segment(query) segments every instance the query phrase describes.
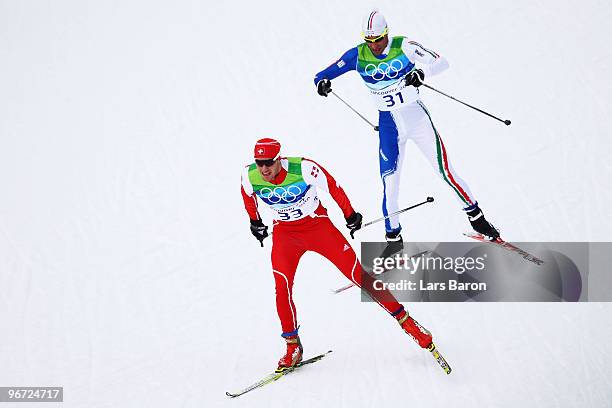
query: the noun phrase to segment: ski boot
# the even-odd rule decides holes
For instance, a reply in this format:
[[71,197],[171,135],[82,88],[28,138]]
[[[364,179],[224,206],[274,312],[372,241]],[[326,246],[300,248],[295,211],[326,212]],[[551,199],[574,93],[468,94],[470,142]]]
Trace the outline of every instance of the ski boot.
[[420,347],[427,349],[432,345],[432,336],[430,332],[419,324],[418,322],[411,317],[409,315],[405,310],[403,313],[399,315],[397,319],[402,329],[418,343]]
[[469,221],[473,229],[477,232],[487,237],[489,240],[494,241],[501,236],[500,235],[499,231],[490,223],[486,220],[481,209],[477,206],[473,209],[466,212],[468,216]]
[[278,365],[277,371],[281,371],[285,369],[293,367],[302,361],[303,353],[303,348],[298,335],[288,337],[284,337],[287,344],[287,349],[285,355],[279,360]]
[[402,251],[404,247],[403,244],[403,240],[399,230],[398,232],[387,232],[385,236],[386,242],[387,240],[387,245],[381,254],[379,258],[387,258],[393,255]]
[[450,374],[452,370],[446,359],[442,356],[433,342],[431,333],[423,327],[415,320],[404,310],[404,311],[396,317],[400,325],[407,334],[414,339],[421,348],[428,350],[446,374]]

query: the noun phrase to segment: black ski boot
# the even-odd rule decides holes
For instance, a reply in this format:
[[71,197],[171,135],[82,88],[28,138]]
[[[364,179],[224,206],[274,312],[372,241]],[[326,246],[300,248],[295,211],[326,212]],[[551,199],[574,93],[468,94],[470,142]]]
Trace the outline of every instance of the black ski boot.
[[477,232],[487,237],[492,241],[493,241],[500,237],[499,231],[490,223],[486,220],[482,211],[478,206],[467,213],[469,221],[473,229]]
[[404,247],[403,244],[403,240],[399,230],[398,232],[387,232],[385,238],[387,242],[387,245],[381,254],[379,258],[387,258],[393,255],[402,251]]

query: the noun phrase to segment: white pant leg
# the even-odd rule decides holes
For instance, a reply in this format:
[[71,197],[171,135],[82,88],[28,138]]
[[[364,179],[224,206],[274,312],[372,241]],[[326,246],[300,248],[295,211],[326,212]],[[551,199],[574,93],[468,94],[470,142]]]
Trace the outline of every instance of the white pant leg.
[[442,179],[446,183],[450,186],[454,196],[460,201],[463,210],[473,206],[476,202],[467,184],[454,170],[449,160],[445,146],[442,139],[436,129],[426,108],[420,100],[413,104],[404,116],[404,120],[408,125],[409,129],[407,132],[408,138],[412,139],[435,171]]

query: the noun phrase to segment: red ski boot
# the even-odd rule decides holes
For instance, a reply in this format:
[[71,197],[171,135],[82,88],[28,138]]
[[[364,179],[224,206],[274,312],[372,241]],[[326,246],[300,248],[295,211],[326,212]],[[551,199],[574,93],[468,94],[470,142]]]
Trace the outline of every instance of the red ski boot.
[[432,343],[432,336],[430,332],[422,326],[405,312],[405,314],[399,315],[402,317],[398,317],[398,322],[405,332],[409,335],[418,343],[420,347],[424,348],[428,348]]
[[303,352],[303,348],[298,335],[294,335],[296,336],[286,337],[285,340],[287,344],[287,350],[285,355],[279,360],[278,365],[278,369],[293,367],[297,364],[302,361]]

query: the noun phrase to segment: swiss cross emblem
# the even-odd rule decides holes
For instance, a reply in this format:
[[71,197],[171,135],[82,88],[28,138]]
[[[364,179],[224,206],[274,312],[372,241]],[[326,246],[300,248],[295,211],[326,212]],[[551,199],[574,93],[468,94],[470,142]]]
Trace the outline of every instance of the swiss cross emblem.
[[263,148],[259,148],[261,149],[258,149],[258,154],[261,155],[264,153],[264,149]]
[[311,177],[312,175],[315,179],[318,176],[319,172],[319,168],[315,167],[313,167],[311,173]]

